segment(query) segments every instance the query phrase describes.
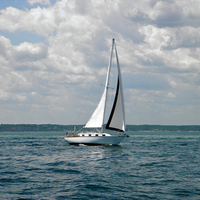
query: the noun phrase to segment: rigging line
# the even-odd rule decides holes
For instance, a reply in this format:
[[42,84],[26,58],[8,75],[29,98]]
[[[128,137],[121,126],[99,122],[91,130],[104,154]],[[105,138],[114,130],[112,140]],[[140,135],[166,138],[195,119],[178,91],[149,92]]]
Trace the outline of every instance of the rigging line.
[[[95,76],[89,91],[88,92],[84,101],[84,104],[83,104],[81,109],[78,115],[77,119],[75,123],[75,127],[76,126],[80,117],[81,113],[82,113],[85,106],[86,102],[88,99],[90,93],[94,85],[95,80],[97,80],[97,78],[100,74],[100,70],[99,73]],[[110,48],[106,51],[108,52],[105,54],[100,66],[101,66],[102,69],[103,64],[108,53]],[[81,129],[82,131],[82,128]]]
[[76,126],[79,119],[84,107],[85,107],[86,102],[88,99],[89,94],[91,91],[94,84],[95,80],[96,77],[95,77],[91,87],[90,88],[89,92],[87,94],[85,99],[84,104],[83,104],[78,116],[77,120],[76,120],[75,124]]

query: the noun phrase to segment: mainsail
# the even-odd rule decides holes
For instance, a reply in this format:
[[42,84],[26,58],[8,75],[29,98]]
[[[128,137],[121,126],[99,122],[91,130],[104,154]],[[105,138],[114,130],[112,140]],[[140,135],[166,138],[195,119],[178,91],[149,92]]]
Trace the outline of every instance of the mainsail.
[[106,126],[106,129],[114,130],[122,132],[125,132],[126,125],[125,120],[125,114],[124,99],[123,90],[121,74],[118,57],[116,48],[116,44],[115,46],[115,50],[117,62],[118,72],[118,80],[116,93],[115,98],[112,109],[111,113]]
[[110,59],[107,75],[105,88],[99,103],[97,107],[93,113],[91,117],[85,126],[85,128],[100,128],[103,126],[105,114],[106,104],[108,85],[109,87],[109,81],[110,71],[112,60],[113,50],[115,46],[116,59],[117,61],[118,75],[118,80],[115,98],[110,116],[107,124],[106,129],[116,130],[122,132],[126,131],[125,130],[125,119],[124,100],[121,75],[120,69],[117,52],[115,42],[113,38],[113,41]]

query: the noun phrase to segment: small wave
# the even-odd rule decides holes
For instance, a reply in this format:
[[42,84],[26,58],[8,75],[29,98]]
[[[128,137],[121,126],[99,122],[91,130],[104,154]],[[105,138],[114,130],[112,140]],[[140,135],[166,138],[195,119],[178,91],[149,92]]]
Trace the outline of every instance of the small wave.
[[52,169],[51,170],[56,173],[60,173],[73,174],[77,174],[81,173],[81,172],[77,170],[67,169],[54,169],[56,168]]

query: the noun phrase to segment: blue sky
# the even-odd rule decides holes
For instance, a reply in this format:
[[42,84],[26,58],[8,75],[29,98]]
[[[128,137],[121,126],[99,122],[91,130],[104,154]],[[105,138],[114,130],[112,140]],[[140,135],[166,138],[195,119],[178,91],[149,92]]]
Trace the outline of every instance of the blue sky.
[[0,5],[0,9],[4,9],[11,6],[12,7],[14,7],[21,10],[25,9],[29,9],[36,8],[39,6],[40,7],[49,7],[47,6],[53,4],[57,1],[56,0],[40,1],[34,1],[18,0],[9,0],[5,1],[2,1]]
[[48,42],[47,42],[45,37],[40,36],[33,32],[23,31],[19,31],[21,30],[13,32],[5,31],[0,30],[0,35],[4,35],[3,36],[10,39],[12,45],[19,45],[19,44],[24,42],[37,43],[41,42],[47,45],[48,45]]
[[[98,73],[102,80],[108,63],[109,51],[112,39],[116,39],[124,86],[126,114],[127,124],[145,124],[200,125],[200,76],[200,4],[198,0],[188,1],[163,1],[151,0],[141,1],[121,0],[117,1],[105,0],[50,0],[10,0],[1,2],[0,7],[0,111],[0,124],[23,123],[40,124],[44,123],[63,124],[86,123],[98,102],[99,94],[97,90],[101,84],[96,79]],[[96,85],[89,98],[85,101],[93,81]],[[82,117],[77,117],[85,104],[85,110],[81,112]]]

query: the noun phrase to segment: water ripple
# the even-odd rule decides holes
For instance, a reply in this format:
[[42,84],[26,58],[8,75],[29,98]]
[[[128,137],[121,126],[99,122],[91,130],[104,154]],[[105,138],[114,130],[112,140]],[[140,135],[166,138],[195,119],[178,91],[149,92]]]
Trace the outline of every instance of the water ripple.
[[195,200],[200,198],[200,161],[199,157],[200,153],[200,133],[154,132],[145,133],[137,132],[129,132],[130,137],[124,140],[120,146],[69,146],[64,140],[64,134],[60,132],[38,133],[37,132],[27,133],[0,133],[0,157],[1,161],[0,170],[0,194],[2,199],[53,199],[57,200],[62,199],[145,199],[186,199]]

